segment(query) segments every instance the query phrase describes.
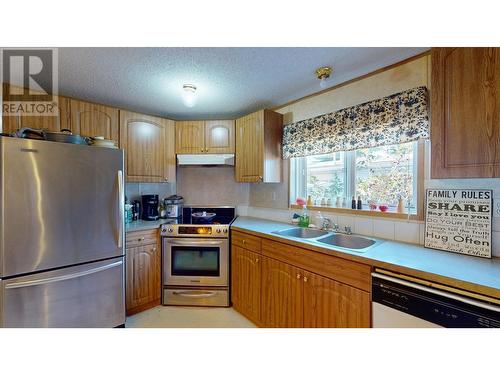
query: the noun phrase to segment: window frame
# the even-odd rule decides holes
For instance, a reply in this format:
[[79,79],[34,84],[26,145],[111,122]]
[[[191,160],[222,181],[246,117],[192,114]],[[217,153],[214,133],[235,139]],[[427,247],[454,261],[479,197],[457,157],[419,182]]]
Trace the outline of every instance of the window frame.
[[[350,208],[350,198],[346,209],[336,207],[315,205],[308,207],[314,210],[328,211],[373,216],[381,216],[399,218],[422,221],[423,219],[424,176],[425,144],[423,140],[413,142],[413,161],[412,165],[413,175],[413,190],[415,193],[414,204],[407,213],[387,212],[372,211],[364,209],[362,210],[353,210]],[[302,208],[291,201],[295,197],[306,197],[307,193],[307,184],[306,157],[300,158],[291,158],[289,165],[289,174],[290,178],[289,191],[289,208]],[[346,189],[345,196],[348,197],[355,195],[356,175],[355,171],[356,167],[356,150],[344,152],[345,173]],[[301,179],[297,178],[297,171],[303,175]]]

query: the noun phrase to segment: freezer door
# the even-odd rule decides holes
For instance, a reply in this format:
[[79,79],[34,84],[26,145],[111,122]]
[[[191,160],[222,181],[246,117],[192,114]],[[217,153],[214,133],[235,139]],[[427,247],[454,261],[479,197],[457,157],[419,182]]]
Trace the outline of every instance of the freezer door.
[[119,257],[110,260],[97,262],[48,272],[44,272],[28,276],[4,280],[2,285],[3,299],[4,327],[11,328],[28,327],[32,328],[45,327],[115,327],[125,323],[124,282],[124,257]]
[[2,211],[0,227],[0,277],[5,277],[45,270],[123,255],[124,226],[123,217],[123,150],[42,141],[0,137],[1,166],[0,183],[0,207]]

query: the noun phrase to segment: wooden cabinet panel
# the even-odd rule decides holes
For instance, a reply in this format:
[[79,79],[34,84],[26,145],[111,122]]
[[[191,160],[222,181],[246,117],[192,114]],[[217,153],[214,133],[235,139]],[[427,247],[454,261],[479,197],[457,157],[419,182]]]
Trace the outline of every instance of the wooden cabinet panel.
[[432,107],[431,138],[432,143],[431,178],[445,178],[500,177],[500,48],[433,48],[431,56],[432,63],[431,102]]
[[27,115],[5,116],[2,117],[2,132],[7,133],[15,132],[17,130],[21,128],[26,127],[37,129],[42,129],[50,131],[59,131],[62,129],[70,129],[69,119],[68,100],[63,97],[57,97],[57,105],[55,105],[54,116],[33,116]]
[[205,146],[204,131],[205,121],[179,121],[175,123],[176,135],[176,154],[197,154],[205,152]]
[[259,182],[263,181],[264,169],[263,151],[264,143],[264,124],[263,111],[259,111],[236,120],[236,158],[235,169],[236,181],[241,182]]
[[204,130],[205,134],[205,149],[207,153],[234,153],[235,149],[234,142],[235,142],[234,129],[235,125],[233,120],[213,120],[209,121],[205,121],[205,126]]
[[232,275],[231,279],[232,281],[231,298],[234,308],[256,324],[260,323],[261,299],[261,262],[260,255],[251,251],[246,250],[237,246],[232,246],[232,258],[231,256]]
[[232,240],[232,244],[240,247],[246,249],[259,253],[261,253],[261,240],[259,237],[232,230],[231,234]]
[[303,283],[304,293],[303,307],[304,311],[304,327],[309,328],[370,328],[370,295],[369,293],[312,273],[304,271]]
[[126,305],[127,315],[133,314],[160,303],[161,289],[161,285],[160,276],[161,272],[160,267],[160,252],[156,243],[147,245],[127,248],[126,253]]
[[266,257],[262,257],[262,261],[261,312],[261,321],[265,327],[299,328],[303,326],[303,291],[302,270],[287,264]]
[[281,182],[281,142],[282,136],[283,116],[279,113],[268,110],[261,110],[236,120],[235,130],[236,132],[236,158],[235,169],[236,181],[241,182]]
[[85,136],[99,136],[116,141],[118,145],[119,137],[119,110],[116,108],[108,107],[103,105],[76,100],[74,99],[69,99],[70,117],[71,121],[69,126],[73,133]]
[[262,254],[312,271],[316,273],[339,281],[366,291],[371,291],[371,267],[367,265],[336,257],[281,243],[280,242],[262,239]]
[[126,177],[128,182],[175,182],[175,158],[171,135],[167,140],[167,135],[173,133],[174,122],[170,120],[126,111],[120,111],[120,147],[125,149],[126,157]]

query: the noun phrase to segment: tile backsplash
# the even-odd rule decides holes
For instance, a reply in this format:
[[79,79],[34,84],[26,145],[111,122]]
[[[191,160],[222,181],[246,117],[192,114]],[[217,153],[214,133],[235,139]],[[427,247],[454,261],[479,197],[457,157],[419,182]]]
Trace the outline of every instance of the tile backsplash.
[[141,200],[141,195],[150,194],[158,194],[160,199],[161,199],[176,193],[176,185],[172,183],[126,183],[125,192],[126,196],[130,201],[137,200]]

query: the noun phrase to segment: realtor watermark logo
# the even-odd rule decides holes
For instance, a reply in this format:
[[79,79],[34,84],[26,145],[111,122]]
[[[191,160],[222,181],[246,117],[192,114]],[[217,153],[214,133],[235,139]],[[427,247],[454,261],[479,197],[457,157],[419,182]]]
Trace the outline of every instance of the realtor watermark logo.
[[57,49],[52,48],[24,49],[19,48],[11,49],[0,49],[0,61],[2,66],[0,70],[2,86],[2,116],[55,116],[59,115],[57,97],[58,88]]

